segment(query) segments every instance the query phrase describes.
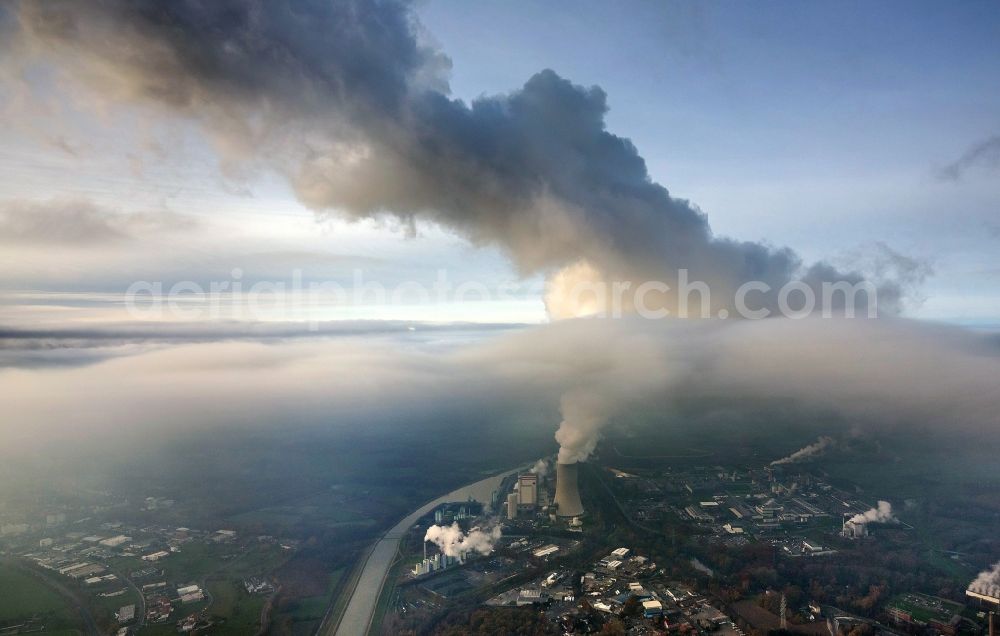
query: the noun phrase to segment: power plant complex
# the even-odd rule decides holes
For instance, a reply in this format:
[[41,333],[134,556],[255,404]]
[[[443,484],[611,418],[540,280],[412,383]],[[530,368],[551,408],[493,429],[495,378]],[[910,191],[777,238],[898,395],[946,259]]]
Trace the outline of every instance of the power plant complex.
[[508,519],[529,518],[539,513],[547,514],[551,518],[573,519],[584,514],[584,509],[581,500],[578,482],[578,464],[556,464],[554,497],[552,496],[551,483],[546,481],[544,463],[540,464],[528,472],[519,474],[514,482],[512,491],[507,494],[505,499],[501,498],[500,501]]
[[984,576],[981,574],[979,578],[971,584],[966,591],[967,596],[979,601],[988,608],[988,636],[996,636],[998,624],[998,614],[1000,614],[1000,562],[991,575]]
[[966,595],[984,602],[995,607],[993,608],[1000,611],[1000,584],[991,585],[989,584],[981,584],[974,582],[966,591]]
[[854,515],[850,514],[845,514],[842,527],[841,535],[847,538],[854,539],[860,539],[868,536],[868,526],[866,523],[852,520]]

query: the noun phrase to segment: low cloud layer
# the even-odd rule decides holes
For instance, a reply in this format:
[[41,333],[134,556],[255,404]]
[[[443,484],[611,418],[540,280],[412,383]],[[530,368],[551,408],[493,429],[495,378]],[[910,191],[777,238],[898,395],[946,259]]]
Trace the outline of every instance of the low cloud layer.
[[196,226],[196,221],[188,217],[167,211],[123,213],[103,208],[85,200],[73,199],[59,199],[47,201],[0,200],[0,242],[21,247],[30,246],[76,246],[97,247],[135,239],[146,235],[188,230]]
[[66,438],[99,439],[126,431],[140,439],[144,434],[173,435],[190,428],[295,425],[319,428],[384,427],[387,434],[408,422],[493,413],[498,427],[529,414],[557,433],[561,459],[584,460],[612,421],[642,408],[662,408],[675,399],[791,399],[804,408],[839,413],[856,428],[934,431],[993,442],[1000,436],[1000,397],[994,387],[1000,370],[1000,342],[991,336],[900,320],[773,320],[724,323],[576,320],[471,340],[462,336],[442,345],[441,336],[414,341],[397,335],[356,337],[279,338],[265,342],[251,339],[182,344],[118,345],[116,355],[70,368],[31,368],[28,363],[0,370],[0,380],[5,388],[5,414],[0,431],[8,451]]

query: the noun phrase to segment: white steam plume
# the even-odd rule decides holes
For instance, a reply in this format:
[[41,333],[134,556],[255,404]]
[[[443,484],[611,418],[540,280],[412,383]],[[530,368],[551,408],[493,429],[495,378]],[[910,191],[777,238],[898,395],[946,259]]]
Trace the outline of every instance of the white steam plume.
[[540,477],[544,477],[547,473],[549,468],[548,463],[545,459],[539,459],[529,471],[536,474]]
[[562,464],[571,464],[586,460],[594,450],[600,438],[600,433],[609,415],[610,401],[607,396],[584,388],[569,391],[562,396],[560,403],[560,409],[563,419],[555,435],[555,439],[560,445],[557,461]]
[[992,568],[981,572],[978,575],[968,586],[968,590],[981,594],[996,597],[1000,597],[1000,560]]
[[836,441],[830,436],[820,436],[817,441],[798,450],[786,457],[771,462],[771,466],[790,464],[821,454]]
[[484,555],[491,553],[494,545],[501,536],[501,531],[499,525],[485,531],[479,528],[472,528],[468,534],[463,533],[457,522],[449,526],[433,525],[428,528],[425,534],[424,541],[429,541],[437,545],[443,554],[450,557],[463,558],[470,552],[474,551]]
[[893,514],[891,504],[886,501],[880,500],[875,508],[872,508],[851,518],[848,522],[853,524],[875,522],[884,523],[888,523],[897,521]]

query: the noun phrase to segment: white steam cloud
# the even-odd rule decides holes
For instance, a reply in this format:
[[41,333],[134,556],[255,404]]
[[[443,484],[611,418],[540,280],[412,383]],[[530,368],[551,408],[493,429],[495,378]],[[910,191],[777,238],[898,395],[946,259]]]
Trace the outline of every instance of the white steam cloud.
[[968,586],[968,590],[981,594],[997,598],[1000,598],[1000,562],[997,562],[992,568],[981,572],[978,575]]
[[451,526],[432,525],[426,531],[424,541],[432,542],[440,549],[443,554],[450,557],[463,558],[470,552],[476,552],[483,555],[489,554],[501,536],[501,530],[498,525],[486,530],[478,528],[472,528],[468,534],[463,533],[458,523],[454,522]]
[[540,477],[544,477],[548,473],[549,467],[548,462],[544,459],[539,459],[533,466],[529,471],[536,474]]
[[885,523],[889,523],[897,521],[892,511],[892,507],[890,503],[881,499],[876,506],[862,513],[857,514],[849,520],[849,523],[856,524],[862,524],[872,522]]
[[827,436],[820,436],[817,441],[798,450],[786,457],[771,462],[771,466],[790,464],[794,463],[822,454],[829,447],[835,443],[834,438]]

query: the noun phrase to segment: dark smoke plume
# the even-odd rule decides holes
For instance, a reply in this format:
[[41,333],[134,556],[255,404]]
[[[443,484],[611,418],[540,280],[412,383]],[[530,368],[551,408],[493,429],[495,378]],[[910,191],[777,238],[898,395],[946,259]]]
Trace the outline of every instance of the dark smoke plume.
[[[547,302],[552,317],[570,317],[585,310],[569,291],[575,284],[597,281],[675,280],[680,268],[712,288],[712,312],[730,307],[735,290],[747,280],[761,281],[776,289],[796,277],[817,289],[823,281],[860,282],[860,275],[842,273],[823,263],[806,266],[792,250],[714,236],[704,214],[650,179],[644,160],[630,141],[606,131],[607,98],[601,88],[578,86],[550,70],[540,71],[515,92],[465,102],[448,96],[448,58],[423,42],[421,28],[406,2],[391,0],[281,1],[57,1],[8,4],[0,21],[5,65],[18,69],[46,63],[62,73],[67,83],[110,104],[129,103],[200,123],[214,142],[225,167],[265,167],[284,174],[306,206],[358,218],[389,214],[411,222],[419,218],[447,226],[477,243],[501,245],[522,273],[544,272],[553,281]],[[880,285],[879,308],[892,312],[898,307],[899,287],[890,282]],[[672,291],[654,301],[665,308],[677,309]],[[765,296],[761,303],[772,308],[775,300]]]

